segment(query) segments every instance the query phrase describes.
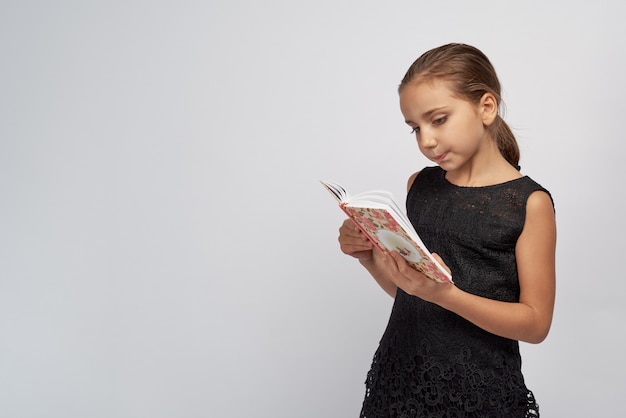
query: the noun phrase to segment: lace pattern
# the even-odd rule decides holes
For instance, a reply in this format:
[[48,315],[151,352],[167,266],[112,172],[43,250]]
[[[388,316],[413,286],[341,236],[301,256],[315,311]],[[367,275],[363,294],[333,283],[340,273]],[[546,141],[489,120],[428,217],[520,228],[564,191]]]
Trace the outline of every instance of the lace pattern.
[[[510,418],[514,417],[535,418],[539,417],[539,409],[532,393],[524,387],[522,376],[506,365],[506,358],[499,356],[493,360],[493,368],[486,368],[474,363],[473,355],[470,349],[465,347],[456,355],[449,359],[418,355],[409,357],[402,354],[394,338],[391,345],[381,346],[375,356],[366,381],[367,390],[360,418],[398,418],[421,417],[435,418],[464,417]],[[428,351],[428,346],[423,346],[419,351]]]
[[[399,289],[387,328],[376,353],[366,380],[366,393],[360,418],[458,417],[539,418],[539,409],[532,393],[526,387],[522,373],[518,342],[490,334],[453,313],[405,293]],[[511,302],[519,300],[519,286],[515,258],[515,245],[524,225],[526,201],[532,192],[545,190],[527,176],[504,184],[477,188],[462,188],[447,182],[444,171],[437,167],[424,169],[416,178],[407,197],[407,214],[428,248],[440,254],[452,271],[456,286],[467,292],[492,299]]]

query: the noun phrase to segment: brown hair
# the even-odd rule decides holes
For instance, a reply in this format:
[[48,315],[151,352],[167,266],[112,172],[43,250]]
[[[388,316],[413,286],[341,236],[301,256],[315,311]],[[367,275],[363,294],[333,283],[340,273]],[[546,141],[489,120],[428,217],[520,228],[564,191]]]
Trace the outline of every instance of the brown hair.
[[[496,99],[499,108],[501,108],[501,86],[493,66],[487,57],[478,49],[470,45],[455,43],[451,43],[427,51],[411,65],[401,82],[398,91],[402,91],[403,87],[410,83],[440,79],[448,81],[452,89],[459,97],[467,99],[473,103],[478,104],[485,93],[492,93]],[[490,128],[502,155],[511,164],[517,168],[519,162],[520,152],[514,134],[499,113]]]

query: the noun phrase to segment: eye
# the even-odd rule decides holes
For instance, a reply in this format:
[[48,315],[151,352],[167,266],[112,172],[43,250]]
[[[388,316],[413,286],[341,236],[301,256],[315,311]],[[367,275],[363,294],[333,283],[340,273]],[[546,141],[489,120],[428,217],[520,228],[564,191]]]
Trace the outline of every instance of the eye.
[[441,117],[436,119],[432,122],[434,126],[435,125],[441,125],[447,121],[447,116],[443,116]]
[[410,134],[416,134],[420,132],[420,130],[419,126],[414,127],[411,131]]

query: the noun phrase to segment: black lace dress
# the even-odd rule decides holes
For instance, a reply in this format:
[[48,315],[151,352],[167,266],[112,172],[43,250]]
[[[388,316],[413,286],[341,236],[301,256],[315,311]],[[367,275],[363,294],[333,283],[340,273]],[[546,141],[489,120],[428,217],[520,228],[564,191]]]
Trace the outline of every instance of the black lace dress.
[[[538,408],[531,392],[526,387],[522,373],[518,341],[500,337],[484,331],[461,317],[436,305],[407,294],[398,289],[388,326],[381,340],[366,381],[366,392],[360,418],[457,417],[539,417]],[[440,167],[429,167],[420,172],[407,196],[407,214],[429,250],[439,253],[451,269],[456,286],[465,291],[488,298],[512,302],[519,301],[519,285],[515,259],[515,245],[524,225],[526,202],[531,193],[538,190],[547,191],[528,177],[492,186],[472,188],[453,185],[445,179],[445,173]]]

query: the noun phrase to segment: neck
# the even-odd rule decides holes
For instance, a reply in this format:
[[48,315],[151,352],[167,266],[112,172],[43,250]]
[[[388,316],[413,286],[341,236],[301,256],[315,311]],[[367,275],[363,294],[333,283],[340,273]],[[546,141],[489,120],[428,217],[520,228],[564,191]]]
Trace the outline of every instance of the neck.
[[494,141],[488,149],[478,154],[463,166],[451,171],[446,172],[446,179],[450,182],[456,185],[466,187],[480,187],[498,184],[513,180],[522,176],[518,170],[514,167],[505,159],[497,148]]

